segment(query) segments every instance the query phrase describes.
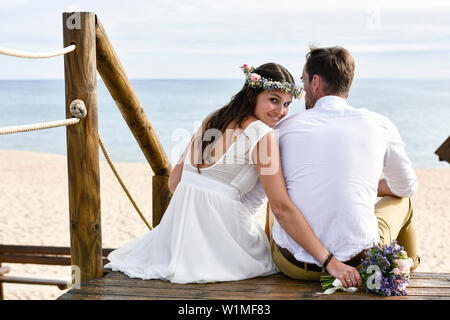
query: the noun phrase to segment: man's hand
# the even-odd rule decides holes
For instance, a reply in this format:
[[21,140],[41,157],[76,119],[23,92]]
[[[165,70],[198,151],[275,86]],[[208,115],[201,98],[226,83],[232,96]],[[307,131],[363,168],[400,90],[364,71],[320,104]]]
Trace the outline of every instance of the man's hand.
[[362,279],[357,269],[353,267],[347,265],[339,261],[333,257],[329,263],[326,268],[329,273],[337,279],[339,279],[344,287],[344,288],[353,287],[362,287]]
[[379,180],[377,196],[379,197],[390,196],[399,197],[393,193],[392,192],[387,183],[385,179],[384,178]]

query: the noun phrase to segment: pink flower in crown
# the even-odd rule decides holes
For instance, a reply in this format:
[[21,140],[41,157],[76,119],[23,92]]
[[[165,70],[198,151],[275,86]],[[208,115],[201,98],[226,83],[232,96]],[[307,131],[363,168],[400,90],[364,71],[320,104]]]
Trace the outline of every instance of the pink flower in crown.
[[394,268],[393,272],[394,272],[395,275],[400,275],[401,273],[400,269],[398,268]]
[[253,73],[250,75],[250,79],[254,82],[256,82],[260,80],[261,78],[261,76],[255,73]]
[[245,71],[248,71],[250,68],[251,67],[247,64],[243,64],[243,66],[242,66]]

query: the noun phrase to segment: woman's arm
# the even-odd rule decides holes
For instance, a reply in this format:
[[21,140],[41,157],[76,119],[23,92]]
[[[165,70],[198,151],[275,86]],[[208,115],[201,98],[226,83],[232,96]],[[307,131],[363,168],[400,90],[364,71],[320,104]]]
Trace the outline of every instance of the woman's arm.
[[[254,149],[252,155],[255,162],[259,177],[269,201],[273,212],[278,222],[294,241],[307,251],[318,261],[322,264],[327,259],[329,252],[315,235],[309,224],[301,212],[290,199],[286,187],[280,161],[279,147],[274,132],[270,132],[260,140]],[[362,286],[362,281],[358,271],[356,269],[338,261],[333,257],[327,267],[327,271],[342,282],[344,287],[352,286]],[[350,284],[346,280],[351,280]]]
[[[174,168],[171,172],[169,176],[168,182],[168,186],[171,191],[174,192],[179,182],[180,182],[183,170],[184,161],[185,161],[186,154],[191,143],[189,142],[183,153]],[[189,158],[188,161],[190,161]]]

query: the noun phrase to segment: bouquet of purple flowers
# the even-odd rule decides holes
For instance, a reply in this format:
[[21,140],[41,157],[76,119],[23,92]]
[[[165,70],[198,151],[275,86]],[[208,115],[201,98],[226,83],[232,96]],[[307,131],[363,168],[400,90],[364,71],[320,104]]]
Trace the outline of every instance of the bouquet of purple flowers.
[[[363,281],[363,285],[366,289],[366,293],[371,292],[385,296],[400,295],[407,295],[406,286],[408,285],[410,276],[410,269],[413,264],[413,260],[409,258],[403,248],[394,241],[390,245],[374,246],[366,252],[366,258],[362,260],[362,266],[359,272]],[[324,294],[330,294],[338,290],[342,290],[354,293],[357,289],[353,287],[349,288],[344,288],[341,282],[332,276],[322,276],[320,280]]]

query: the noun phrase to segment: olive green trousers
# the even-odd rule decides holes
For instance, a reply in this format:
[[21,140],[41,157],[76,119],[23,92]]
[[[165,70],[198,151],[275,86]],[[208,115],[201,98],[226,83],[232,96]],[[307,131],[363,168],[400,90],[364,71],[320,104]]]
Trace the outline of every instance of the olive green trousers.
[[[389,244],[395,239],[400,246],[403,246],[409,257],[413,258],[414,264],[411,270],[416,269],[420,263],[420,258],[417,251],[417,243],[416,230],[413,217],[413,210],[410,198],[400,198],[389,196],[384,196],[375,204],[375,215],[378,221],[378,229],[380,237],[380,241],[379,245]],[[281,253],[278,246],[272,237],[273,218],[274,216],[269,203],[267,204],[266,224],[266,233],[270,241],[271,251],[272,257],[275,264],[282,273],[294,279],[318,281],[325,273],[314,271],[309,271],[294,265],[285,258]]]

